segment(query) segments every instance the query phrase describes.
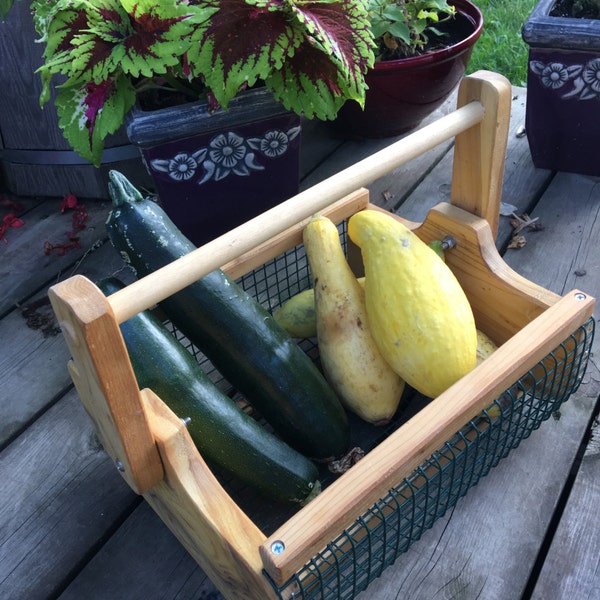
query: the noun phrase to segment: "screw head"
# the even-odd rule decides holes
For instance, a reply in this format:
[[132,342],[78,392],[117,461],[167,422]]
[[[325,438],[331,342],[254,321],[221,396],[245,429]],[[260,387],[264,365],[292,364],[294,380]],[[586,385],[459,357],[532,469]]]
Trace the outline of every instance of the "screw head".
[[282,554],[285,549],[285,544],[281,541],[276,541],[272,543],[271,548],[271,552],[276,555],[278,555]]
[[586,295],[582,293],[576,293],[575,295],[575,299],[580,300],[584,300],[586,299]]
[[115,464],[116,467],[119,472],[124,472],[125,470],[125,469],[122,462],[118,459],[116,459]]

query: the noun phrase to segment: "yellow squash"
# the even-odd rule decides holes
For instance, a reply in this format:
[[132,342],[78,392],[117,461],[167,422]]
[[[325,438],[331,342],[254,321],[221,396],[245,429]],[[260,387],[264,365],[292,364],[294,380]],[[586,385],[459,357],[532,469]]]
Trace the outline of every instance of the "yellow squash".
[[319,354],[325,375],[345,406],[366,421],[375,424],[387,423],[396,412],[404,387],[404,382],[392,369],[381,355],[370,333],[364,300],[364,291],[347,263],[336,226],[326,217],[314,216],[304,230],[304,243],[314,283],[314,300]]
[[435,398],[461,377],[475,367],[477,355],[477,334],[472,310],[462,288],[447,265],[436,256],[435,252],[405,226],[390,215],[374,210],[363,210],[350,217],[348,225],[349,236],[361,249],[365,270],[365,300],[371,332],[382,354],[396,372],[410,385],[424,395]]
[[[281,306],[273,315],[275,319],[292,337],[301,338],[316,337],[316,318],[314,304],[314,291],[311,289],[307,289],[291,297],[281,305]],[[443,261],[445,258],[445,252],[446,246],[445,241],[433,240],[429,245]],[[358,281],[364,289],[364,277],[359,277]]]
[[279,309],[273,315],[274,319],[293,337],[298,338],[307,338],[316,336],[316,318],[314,298],[314,290],[311,288],[298,293],[293,296],[283,303]]
[[497,350],[497,346],[486,334],[479,330],[477,330],[477,365],[481,364],[481,363]]

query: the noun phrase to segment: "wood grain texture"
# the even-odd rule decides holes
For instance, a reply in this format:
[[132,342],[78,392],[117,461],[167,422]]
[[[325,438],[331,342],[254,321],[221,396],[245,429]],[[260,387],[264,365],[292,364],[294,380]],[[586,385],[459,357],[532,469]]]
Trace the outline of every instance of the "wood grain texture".
[[151,390],[144,390],[143,395],[150,423],[161,457],[165,472],[164,479],[146,493],[144,498],[148,502],[209,576],[214,584],[227,597],[232,599],[240,597],[250,600],[266,600],[275,598],[273,591],[262,574],[262,565],[256,549],[266,538],[252,521],[242,512],[224,490],[197,451],[184,425]]
[[[506,260],[526,278],[560,294],[575,287],[585,290],[589,288],[589,293],[595,296],[600,288],[600,252],[597,245],[600,238],[600,180],[592,177],[579,177],[572,174],[558,173],[544,194],[542,201],[529,215],[533,218],[538,217],[542,227],[541,231],[523,231],[527,243],[522,249],[506,251]],[[585,240],[593,240],[588,245]]]
[[73,230],[72,211],[61,213],[61,197],[48,200],[38,205],[21,217],[25,224],[18,229],[18,235],[9,235],[6,245],[2,244],[0,267],[0,314],[5,314],[17,304],[25,303],[29,297],[40,289],[53,283],[74,271],[78,261],[95,245],[107,239],[104,224],[110,208],[107,202],[91,202],[85,205],[85,210],[88,215],[85,229],[77,232],[79,247],[71,250],[62,255],[55,251],[46,256],[43,243],[62,244],[69,242],[67,233]]
[[[598,297],[600,293],[600,254],[597,243],[600,238],[600,179],[564,173],[558,173],[531,216],[540,218],[544,230],[525,233],[527,244],[519,250],[507,250],[506,259],[529,278],[561,293],[576,284],[585,292]],[[552,597],[565,599],[574,597],[590,599],[600,597],[600,530],[597,524],[598,501],[600,497],[600,465],[596,429],[584,455],[566,506],[532,596],[536,600]],[[594,408],[600,401],[600,366],[597,359],[600,341],[596,333],[592,354],[583,385],[572,400]],[[596,305],[595,316],[599,314]],[[591,244],[584,240],[594,240]]]
[[[593,435],[584,455],[564,513],[559,525],[532,596],[533,600],[544,600],[551,597],[568,599],[573,597],[589,600],[600,598],[600,529],[598,525],[598,502],[600,498],[600,444],[598,423],[596,422],[593,431]],[[596,367],[594,377],[598,378],[598,371]],[[598,384],[600,379],[595,379]]]
[[480,70],[471,77],[467,77],[459,88],[458,105],[464,105],[474,100],[481,101],[486,108],[485,118],[477,125],[456,136],[455,140],[451,195],[451,203],[487,220],[494,238],[497,236],[500,204],[509,125],[510,121],[511,94],[512,90],[509,81],[501,75]]
[[0,487],[0,586],[7,598],[26,598],[32,600],[43,600],[53,596],[96,548],[100,540],[108,536],[139,501],[120,478],[113,465],[99,445],[89,420],[76,394],[73,390],[44,414],[23,434],[0,454],[0,475],[4,484]]
[[[431,169],[453,146],[453,141],[449,140],[416,157],[407,164],[399,167],[375,180],[367,186],[374,202],[386,209],[391,210],[401,203],[423,179]],[[388,147],[391,144],[404,138],[409,134],[404,134],[400,136],[380,139],[353,141],[338,141],[338,147],[315,166],[312,171],[308,172],[302,183],[303,190],[373,154]],[[456,109],[456,90],[435,112],[423,121],[423,125],[430,124]],[[328,131],[328,125],[321,122],[318,126],[320,131]]]
[[[413,600],[457,600],[473,600],[505,598],[522,599],[541,543],[548,529],[568,472],[585,429],[591,404],[582,402],[579,392],[561,408],[559,420],[551,419],[513,451],[473,488],[404,554],[362,593],[357,596],[357,600],[397,600],[404,597]],[[546,595],[539,596],[539,600],[567,600],[569,596],[559,596],[549,587]]]
[[143,493],[163,478],[163,470],[143,406],[139,389],[121,332],[106,298],[94,284],[80,274],[51,287],[48,294],[72,358],[68,363],[69,371],[83,404],[94,422],[103,445],[132,489],[138,493]]
[[[513,88],[511,108],[511,117],[505,163],[501,200],[504,204],[514,206],[518,214],[528,211],[539,199],[540,189],[544,189],[554,175],[549,171],[535,168],[532,162],[526,137],[519,133],[525,118],[525,90],[521,88]],[[453,155],[449,152],[435,165],[427,175],[410,194],[405,201],[395,207],[396,212],[407,219],[418,222],[422,222],[431,208],[441,202],[450,202],[453,161]],[[502,250],[512,235],[509,217],[501,216],[499,220],[498,235],[496,239],[497,247]],[[373,200],[377,201],[376,197],[372,196]]]
[[[174,600],[219,600],[223,598],[192,557],[155,513],[148,503],[142,502],[95,556],[85,566],[79,574],[60,596],[60,600],[106,600],[110,598],[133,600],[150,600],[159,597]],[[158,593],[157,582],[160,588]]]
[[[72,386],[71,378],[64,367],[71,355],[61,333],[45,289],[38,294],[28,297],[34,290],[35,278],[22,278],[23,272],[13,272],[13,280],[20,278],[27,301],[7,314],[0,322],[0,339],[11,340],[10,346],[5,344],[0,347],[0,372],[4,373],[0,402],[0,447],[2,447],[45,410]],[[117,252],[107,243],[95,250],[86,252],[64,275],[83,274],[94,282],[110,275],[117,276],[127,283],[133,279],[133,273],[123,263]],[[60,270],[62,261],[48,263],[48,268],[54,267]]]

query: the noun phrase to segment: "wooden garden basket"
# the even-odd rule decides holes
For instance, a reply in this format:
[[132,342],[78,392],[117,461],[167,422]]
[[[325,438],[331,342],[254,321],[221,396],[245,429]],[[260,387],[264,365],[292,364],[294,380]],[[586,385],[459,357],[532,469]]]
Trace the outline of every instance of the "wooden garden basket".
[[[105,448],[132,489],[145,497],[227,599],[353,598],[482,476],[568,398],[583,376],[593,335],[593,299],[577,289],[561,297],[522,278],[503,262],[495,246],[512,89],[506,78],[481,71],[460,83],[457,110],[291,199],[107,298],[84,276],[75,276],[50,288],[49,295],[73,358],[67,367]],[[371,205],[363,186],[436,145],[455,136],[451,202],[435,206],[422,224],[407,223],[426,242],[452,235],[458,243],[446,259],[467,293],[478,326],[501,347],[487,360],[417,412],[304,507],[292,514],[267,535],[236,503],[198,453],[184,425],[150,389],[139,390],[118,324],[160,301],[220,266],[236,279],[301,246],[302,228],[316,211],[340,223],[354,213]]]

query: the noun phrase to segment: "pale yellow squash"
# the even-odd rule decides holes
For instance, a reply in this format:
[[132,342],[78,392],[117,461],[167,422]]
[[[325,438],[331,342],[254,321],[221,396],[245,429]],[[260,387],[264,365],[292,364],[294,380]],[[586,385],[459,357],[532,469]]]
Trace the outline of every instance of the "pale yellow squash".
[[314,216],[306,227],[303,235],[305,247],[314,283],[314,297],[317,337],[320,358],[326,377],[344,405],[364,420],[374,424],[383,424],[389,421],[396,411],[404,388],[404,382],[394,371],[381,355],[370,333],[364,299],[364,291],[347,263],[335,224],[326,217]]
[[486,334],[479,330],[477,330],[477,365],[481,364],[481,363],[497,350],[497,346]]
[[422,394],[431,397],[437,396],[475,367],[477,355],[477,334],[473,314],[467,298],[458,281],[447,265],[436,256],[435,252],[399,221],[381,211],[363,210],[350,217],[348,225],[349,236],[361,249],[365,270],[365,300],[371,332],[382,354],[396,372],[410,385]]
[[312,288],[298,293],[293,296],[283,303],[279,309],[273,315],[274,319],[293,337],[298,338],[307,338],[316,336],[316,318],[314,298],[314,292]]

